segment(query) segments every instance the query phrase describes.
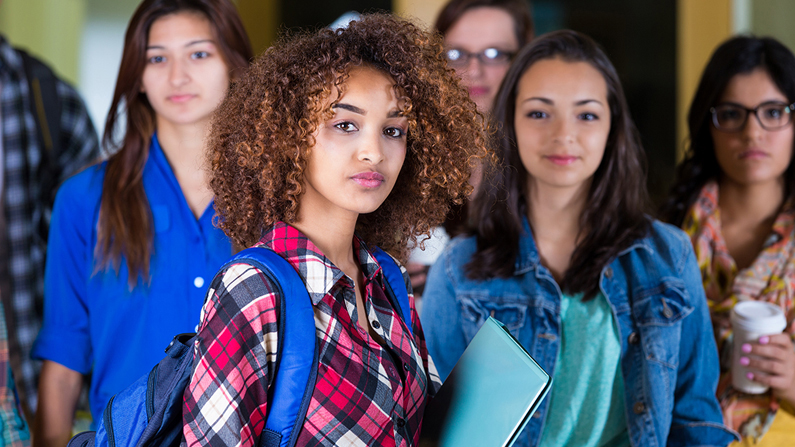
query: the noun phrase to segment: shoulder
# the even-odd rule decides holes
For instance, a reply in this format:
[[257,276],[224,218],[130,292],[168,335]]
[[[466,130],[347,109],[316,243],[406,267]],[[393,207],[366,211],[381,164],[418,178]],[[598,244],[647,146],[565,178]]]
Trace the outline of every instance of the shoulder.
[[98,200],[101,196],[106,169],[107,162],[101,162],[87,167],[65,180],[58,190],[57,197],[63,200],[72,199],[83,203]]
[[75,213],[82,212],[88,212],[98,206],[101,199],[103,185],[107,163],[103,162],[89,166],[67,179],[59,188],[56,196],[55,207],[68,210]]
[[233,318],[237,315],[248,315],[247,320],[260,319],[275,311],[278,315],[279,295],[279,287],[258,267],[242,261],[231,261],[223,266],[213,279],[207,293],[207,300],[213,303],[212,307],[224,309],[224,318]]
[[470,259],[477,249],[477,236],[470,236],[462,235],[454,238],[444,250],[439,259],[446,265],[452,267],[462,266],[470,261]]
[[653,273],[657,275],[670,276],[679,276],[692,256],[693,250],[689,238],[686,233],[677,227],[657,220],[652,220],[648,230],[645,236],[637,240],[627,249],[618,256],[631,263],[632,274],[637,275],[641,272]]

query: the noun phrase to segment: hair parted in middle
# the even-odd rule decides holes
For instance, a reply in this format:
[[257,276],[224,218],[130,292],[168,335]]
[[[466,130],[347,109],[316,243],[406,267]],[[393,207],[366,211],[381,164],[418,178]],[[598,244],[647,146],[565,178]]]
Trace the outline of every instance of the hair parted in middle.
[[474,161],[488,155],[486,132],[483,120],[452,70],[447,69],[440,36],[426,32],[410,22],[385,14],[363,15],[344,28],[288,36],[265,51],[234,86],[216,113],[209,142],[211,181],[218,216],[217,223],[238,246],[247,247],[259,241],[264,231],[278,221],[295,222],[304,189],[304,175],[315,134],[321,123],[333,116],[332,107],[344,93],[346,80],[351,67],[370,66],[390,75],[404,106],[401,113],[409,120],[406,157],[393,191],[376,211],[359,216],[356,231],[366,243],[378,246],[402,260],[406,259],[412,241],[442,222],[451,204],[461,202],[472,189],[468,182]]
[[519,52],[505,78],[495,101],[493,117],[500,131],[496,150],[500,164],[487,170],[487,175],[474,201],[472,210],[474,226],[469,232],[478,237],[477,250],[466,267],[469,278],[511,277],[514,273],[523,227],[523,216],[527,215],[528,173],[520,158],[515,127],[516,97],[520,80],[533,64],[542,60],[559,59],[568,62],[585,62],[600,72],[606,84],[611,118],[611,124],[603,157],[593,177],[586,206],[580,217],[581,239],[572,255],[571,262],[560,285],[565,293],[583,293],[586,300],[592,298],[599,290],[599,280],[602,269],[635,240],[646,235],[651,222],[646,214],[649,202],[645,181],[645,157],[638,133],[630,116],[629,110],[617,72],[603,50],[589,36],[570,30],[561,30],[541,35]]

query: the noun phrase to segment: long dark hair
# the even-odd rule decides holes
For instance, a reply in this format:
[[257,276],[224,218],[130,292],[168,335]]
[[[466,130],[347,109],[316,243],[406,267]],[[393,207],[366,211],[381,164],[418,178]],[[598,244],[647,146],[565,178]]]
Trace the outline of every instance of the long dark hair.
[[[108,161],[102,192],[95,255],[98,261],[94,268],[99,271],[112,265],[118,270],[123,254],[127,264],[130,288],[135,286],[139,277],[148,278],[153,238],[153,223],[142,180],[144,166],[148,157],[149,141],[155,129],[155,113],[141,89],[149,31],[153,23],[161,17],[184,11],[200,13],[208,19],[221,53],[232,74],[247,66],[252,56],[252,50],[241,20],[233,3],[228,0],[143,0],[133,15],[126,33],[123,53],[115,89],[103,136],[103,143],[109,151],[115,153]],[[124,136],[118,141],[118,129],[123,118],[126,124]]]
[[488,7],[501,9],[506,11],[512,18],[514,22],[514,31],[520,48],[532,39],[534,30],[533,23],[528,0],[450,0],[443,8],[440,12],[435,23],[435,28],[443,35],[468,11],[474,8],[483,7]]
[[[770,76],[777,87],[787,98],[789,103],[795,102],[795,56],[788,48],[775,39],[767,37],[742,36],[729,39],[716,49],[703,73],[688,113],[689,146],[684,160],[678,168],[676,181],[660,210],[660,215],[663,220],[681,226],[688,211],[697,198],[705,183],[719,178],[721,170],[716,157],[710,127],[712,125],[710,109],[717,103],[730,80],[738,74],[747,74],[758,68],[763,68]],[[795,190],[795,169],[791,160],[785,174],[787,199]]]
[[476,225],[471,232],[477,236],[477,250],[467,267],[467,275],[473,279],[486,279],[492,277],[509,277],[513,274],[523,228],[522,221],[527,212],[527,195],[528,173],[520,159],[514,124],[517,86],[522,75],[536,62],[556,58],[569,62],[586,62],[600,72],[606,82],[611,120],[611,125],[602,161],[593,176],[586,205],[580,218],[580,228],[585,233],[573,252],[570,265],[560,285],[568,293],[584,293],[584,299],[592,298],[599,290],[599,280],[602,269],[626,247],[647,234],[650,222],[646,214],[648,198],[645,182],[645,160],[639,137],[631,119],[621,84],[615,69],[605,54],[591,38],[575,31],[561,30],[540,36],[519,52],[504,80],[496,99],[493,118],[499,130],[494,150],[501,163],[490,169],[473,203],[473,221]]

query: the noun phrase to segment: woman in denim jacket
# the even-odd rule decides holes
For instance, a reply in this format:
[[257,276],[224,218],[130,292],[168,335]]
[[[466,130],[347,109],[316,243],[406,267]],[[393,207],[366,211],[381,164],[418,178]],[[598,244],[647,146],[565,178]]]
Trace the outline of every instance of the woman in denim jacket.
[[518,54],[501,87],[493,113],[498,126],[498,159],[474,201],[471,235],[454,240],[429,272],[422,318],[426,325],[429,350],[442,377],[446,377],[485,319],[491,316],[504,323],[544,369],[554,377],[553,388],[517,442],[516,446],[694,446],[726,446],[736,435],[724,427],[715,394],[718,358],[699,272],[688,237],[676,228],[647,218],[642,150],[615,69],[591,38],[571,31],[560,31],[540,37]]

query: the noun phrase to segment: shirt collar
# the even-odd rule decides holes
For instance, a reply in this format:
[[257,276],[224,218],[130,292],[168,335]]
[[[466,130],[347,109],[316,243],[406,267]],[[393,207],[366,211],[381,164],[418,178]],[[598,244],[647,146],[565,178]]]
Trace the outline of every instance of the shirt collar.
[[[331,262],[315,244],[299,230],[284,222],[276,222],[265,234],[257,245],[264,245],[283,257],[294,267],[304,281],[313,304],[317,305],[325,295],[330,293],[333,287],[339,282],[347,278],[343,272]],[[365,282],[376,281],[383,287],[383,278],[381,267],[365,243],[358,236],[354,235],[353,246],[355,255],[365,276]]]

